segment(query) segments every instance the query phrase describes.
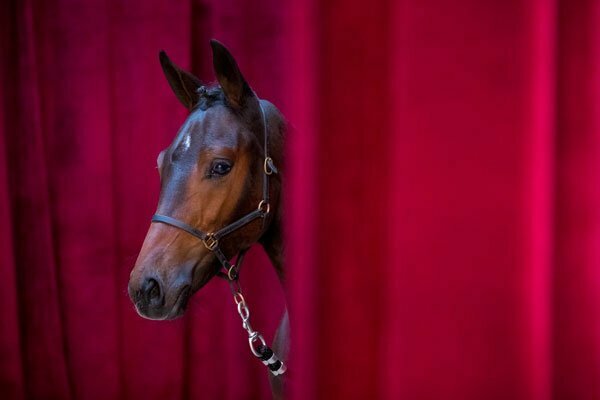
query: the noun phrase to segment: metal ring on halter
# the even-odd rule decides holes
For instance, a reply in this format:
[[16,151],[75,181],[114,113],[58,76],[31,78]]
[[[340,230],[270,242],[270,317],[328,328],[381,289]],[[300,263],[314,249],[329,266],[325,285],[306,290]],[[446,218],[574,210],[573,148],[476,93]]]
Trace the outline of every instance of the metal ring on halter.
[[264,166],[264,173],[267,175],[273,175],[271,174],[275,171],[271,168],[271,163],[272,165],[273,161],[271,157],[266,157],[264,161],[263,168]]
[[256,357],[260,357],[263,355],[257,351],[254,346],[254,342],[258,339],[261,343],[263,347],[266,347],[266,343],[264,339],[260,333],[256,332],[255,333],[255,334],[249,337],[249,345],[252,352]]
[[[237,272],[235,268],[235,265],[231,265],[227,272],[227,276],[230,281],[232,281],[236,279],[237,277]],[[234,295],[234,299],[235,301],[235,297]],[[237,305],[237,302],[236,303]]]
[[208,233],[210,234],[207,234],[205,239],[202,240],[203,243],[208,250],[213,251],[218,245],[218,239],[215,238],[213,233]]
[[265,200],[261,200],[259,204],[257,209],[263,213],[265,215],[269,214],[270,210],[270,203]]

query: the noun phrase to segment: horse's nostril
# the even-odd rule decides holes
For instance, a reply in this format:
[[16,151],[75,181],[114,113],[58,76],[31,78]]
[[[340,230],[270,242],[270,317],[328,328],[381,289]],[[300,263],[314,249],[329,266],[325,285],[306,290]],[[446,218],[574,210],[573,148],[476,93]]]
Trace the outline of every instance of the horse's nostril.
[[155,298],[159,296],[160,292],[160,291],[157,285],[156,285],[151,289],[150,294],[150,298]]
[[145,281],[143,286],[142,291],[144,299],[148,305],[153,305],[155,306],[162,302],[162,293],[159,282],[156,279],[150,278]]

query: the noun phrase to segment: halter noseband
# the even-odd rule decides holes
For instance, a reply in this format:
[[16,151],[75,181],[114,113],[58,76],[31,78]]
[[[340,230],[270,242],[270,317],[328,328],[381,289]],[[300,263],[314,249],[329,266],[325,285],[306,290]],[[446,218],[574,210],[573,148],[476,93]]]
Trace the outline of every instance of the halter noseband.
[[231,288],[236,306],[243,323],[243,328],[247,331],[250,348],[253,354],[263,362],[275,376],[283,374],[286,370],[286,366],[277,357],[269,347],[260,333],[252,329],[249,319],[250,312],[242,293],[239,281],[239,271],[247,249],[243,249],[238,253],[235,264],[231,264],[221,249],[219,243],[222,238],[259,218],[263,218],[263,224],[270,212],[269,176],[275,173],[279,173],[268,153],[269,138],[265,111],[258,98],[259,106],[262,118],[264,142],[263,187],[262,199],[255,210],[238,219],[215,232],[207,233],[169,216],[157,214],[153,215],[151,221],[166,224],[178,228],[199,239],[209,251],[213,252],[221,264],[222,270],[218,274],[227,279]]

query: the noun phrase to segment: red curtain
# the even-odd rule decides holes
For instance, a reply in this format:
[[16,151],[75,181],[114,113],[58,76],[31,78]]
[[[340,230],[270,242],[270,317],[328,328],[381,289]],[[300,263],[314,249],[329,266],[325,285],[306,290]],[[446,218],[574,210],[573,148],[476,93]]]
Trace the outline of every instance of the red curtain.
[[[193,298],[187,317],[172,323],[151,322],[138,317],[127,295],[127,280],[157,203],[159,183],[156,165],[157,153],[171,142],[186,114],[168,86],[158,63],[158,51],[164,48],[176,63],[192,70],[209,83],[214,81],[209,41],[213,36],[228,44],[258,94],[284,106],[287,95],[280,88],[284,75],[281,36],[285,18],[277,1],[105,1],[34,0],[2,2],[2,47],[1,144],[0,182],[2,247],[0,305],[0,399],[98,399],[265,398],[270,395],[265,368],[252,357],[226,283],[217,278]],[[253,325],[271,340],[284,305],[282,292],[264,253],[256,250],[249,253],[242,280],[252,312]]]
[[592,1],[480,1],[403,0],[382,2],[336,1],[304,3],[293,10],[293,104],[290,117],[301,132],[290,140],[291,185],[288,208],[293,325],[297,385],[295,398],[472,399],[600,399],[600,87],[600,3]]
[[[138,318],[126,294],[127,279],[157,202],[156,156],[170,141],[186,115],[165,82],[156,57],[159,49],[206,81],[213,81],[208,38],[217,37],[230,48],[256,92],[279,106],[295,128],[288,139],[286,198],[288,292],[293,334],[289,376],[294,399],[330,398],[435,399],[600,399],[600,153],[599,118],[600,4],[590,1],[529,0],[520,2],[409,0],[372,2],[273,0],[215,1],[17,0],[4,2],[0,14],[0,284],[0,398],[71,399],[267,398],[270,394],[263,366],[251,357],[225,283],[216,279],[194,297],[188,315],[175,322],[152,322]],[[272,338],[285,298],[262,251],[250,252],[242,277],[255,326]]]

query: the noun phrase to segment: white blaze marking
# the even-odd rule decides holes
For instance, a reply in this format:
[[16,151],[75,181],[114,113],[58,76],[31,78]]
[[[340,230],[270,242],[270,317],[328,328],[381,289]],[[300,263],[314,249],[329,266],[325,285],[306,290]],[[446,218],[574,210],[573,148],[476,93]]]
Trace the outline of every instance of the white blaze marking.
[[190,146],[191,142],[191,138],[189,133],[184,136],[182,144],[182,151],[184,152],[188,150]]

